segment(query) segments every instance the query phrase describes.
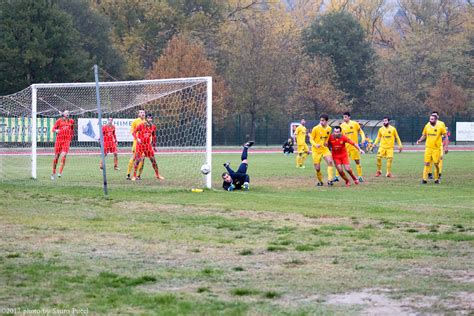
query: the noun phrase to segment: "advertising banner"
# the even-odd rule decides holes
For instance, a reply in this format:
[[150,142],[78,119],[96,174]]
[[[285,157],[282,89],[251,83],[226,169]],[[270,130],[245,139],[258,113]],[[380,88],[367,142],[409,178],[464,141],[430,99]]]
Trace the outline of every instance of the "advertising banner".
[[[0,117],[0,142],[6,142],[26,143],[31,142],[31,117]],[[38,117],[37,120],[37,142],[54,142],[54,134],[51,130],[55,122],[55,118]]]
[[474,122],[456,122],[456,141],[474,141]]
[[[98,119],[94,118],[78,118],[78,141],[83,142],[97,142],[100,136],[99,129]],[[131,124],[134,119],[114,119],[113,123],[115,127],[116,131],[117,140],[120,142],[132,142],[133,138],[130,132]],[[106,125],[109,119],[105,118],[102,121],[102,125]]]

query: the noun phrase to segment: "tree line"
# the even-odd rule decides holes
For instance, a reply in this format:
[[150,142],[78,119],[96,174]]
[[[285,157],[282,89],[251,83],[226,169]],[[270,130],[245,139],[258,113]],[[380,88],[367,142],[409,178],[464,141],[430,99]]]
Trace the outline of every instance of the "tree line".
[[71,82],[92,80],[92,65],[97,64],[104,69],[109,80],[123,80],[202,76],[214,76],[214,120],[218,124],[234,114],[247,115],[253,129],[260,120],[281,120],[290,117],[317,117],[321,112],[334,113],[349,110],[366,115],[419,115],[435,109],[445,116],[473,113],[474,7],[470,1],[454,0],[285,0],[3,0],[0,5],[0,95],[14,93],[36,82]]

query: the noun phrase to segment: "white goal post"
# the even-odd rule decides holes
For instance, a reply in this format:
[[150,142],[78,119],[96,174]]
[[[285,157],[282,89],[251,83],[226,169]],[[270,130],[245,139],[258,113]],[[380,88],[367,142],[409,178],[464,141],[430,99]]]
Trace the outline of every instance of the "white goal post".
[[[205,163],[212,167],[212,77],[185,78],[106,82],[99,82],[101,105],[104,120],[110,117],[125,125],[137,118],[138,109],[143,109],[148,113],[153,114],[154,122],[157,127],[157,161],[160,166],[160,154],[176,157],[171,160],[181,163],[175,169],[164,167],[169,172],[165,178],[180,184],[199,186],[199,180],[208,188],[212,188],[211,173],[204,176],[200,173],[201,165]],[[97,106],[94,81],[85,83],[65,83],[33,84],[29,88],[8,96],[0,96],[0,123],[5,122],[0,130],[0,161],[2,156],[27,155],[27,147],[31,146],[31,178],[36,179],[45,175],[50,167],[44,166],[39,172],[38,155],[51,155],[54,144],[54,136],[38,135],[39,129],[49,133],[46,127],[51,128],[51,124],[61,116],[62,111],[68,110],[75,121],[75,136],[71,143],[71,153],[78,155],[92,155],[96,153],[100,157],[97,129]],[[123,132],[123,138],[117,136],[122,154],[131,154],[130,148],[132,143],[131,135]],[[130,156],[121,158],[123,168]],[[0,179],[5,171],[0,163]],[[186,182],[184,178],[194,178],[191,182]],[[87,128],[90,138],[84,135]],[[84,125],[87,120],[89,126]],[[127,126],[121,129],[126,130]]]

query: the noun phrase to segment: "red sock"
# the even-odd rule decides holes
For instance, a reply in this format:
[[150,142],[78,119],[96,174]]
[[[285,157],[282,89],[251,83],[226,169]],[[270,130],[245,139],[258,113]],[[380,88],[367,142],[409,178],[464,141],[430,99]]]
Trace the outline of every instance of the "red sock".
[[343,171],[341,171],[343,172],[339,171],[340,175],[345,181],[346,183],[350,181],[349,180],[346,175]]
[[58,160],[56,157],[53,161],[53,169],[52,173],[55,174],[56,172],[56,168],[58,161]]
[[351,168],[350,170],[347,171],[351,177],[354,181],[357,180],[357,179],[353,173]]
[[66,157],[64,155],[61,160],[61,164],[60,166],[59,173],[62,174],[64,166],[66,161]]
[[152,163],[153,168],[155,171],[155,175],[158,176],[159,174],[158,167],[155,161],[154,163]]

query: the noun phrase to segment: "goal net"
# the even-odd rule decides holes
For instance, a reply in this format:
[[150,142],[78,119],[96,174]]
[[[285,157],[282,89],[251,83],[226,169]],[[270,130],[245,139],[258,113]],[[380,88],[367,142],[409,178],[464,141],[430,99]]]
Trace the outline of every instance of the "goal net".
[[[196,78],[110,82],[100,82],[99,86],[103,126],[112,118],[117,140],[118,168],[114,168],[114,154],[108,153],[105,165],[109,186],[119,185],[186,187],[211,187],[211,175],[204,176],[199,170],[204,163],[211,165],[211,155],[212,81],[210,77]],[[0,97],[0,181],[26,181],[33,178],[39,183],[69,184],[89,186],[102,185],[102,173],[100,169],[100,136],[95,83],[59,83],[57,84],[35,84],[15,94]],[[166,180],[157,180],[150,160],[146,157],[140,181],[132,182],[127,179],[129,162],[132,157],[133,137],[131,131],[132,122],[137,119],[140,109],[153,116],[153,123],[156,127],[156,149],[155,156],[160,173]],[[60,141],[53,129],[54,125],[67,109],[70,119],[74,120],[67,156],[65,162],[60,156],[57,162],[57,170],[53,181],[52,173],[55,154],[55,143]],[[63,164],[60,179],[56,176]]]

